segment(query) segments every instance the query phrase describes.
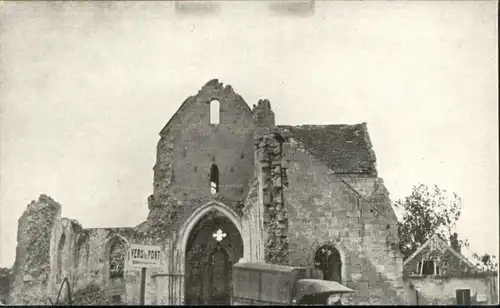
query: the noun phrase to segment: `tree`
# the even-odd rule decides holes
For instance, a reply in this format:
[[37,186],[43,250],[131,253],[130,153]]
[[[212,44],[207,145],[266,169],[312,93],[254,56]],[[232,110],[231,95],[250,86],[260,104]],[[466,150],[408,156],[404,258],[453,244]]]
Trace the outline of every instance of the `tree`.
[[479,255],[475,253],[474,252],[473,256],[476,261],[476,266],[485,271],[498,271],[498,263],[495,255],[491,255],[486,253],[482,255]]
[[458,236],[454,231],[456,223],[460,216],[461,212],[461,199],[454,193],[450,195],[448,192],[439,188],[435,185],[431,188],[422,184],[413,187],[411,195],[395,202],[394,206],[403,210],[404,213],[402,219],[398,222],[398,226],[400,242],[400,250],[406,260],[408,257],[435,234],[437,233],[450,244],[450,239],[453,238],[464,246],[468,246],[468,242],[458,240]]

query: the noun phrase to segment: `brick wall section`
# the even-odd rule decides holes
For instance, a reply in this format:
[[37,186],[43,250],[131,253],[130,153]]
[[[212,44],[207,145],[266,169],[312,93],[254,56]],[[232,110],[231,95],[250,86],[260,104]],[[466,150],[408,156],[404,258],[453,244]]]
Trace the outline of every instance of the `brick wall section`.
[[[284,189],[284,204],[287,209],[289,220],[288,237],[290,245],[290,260],[293,266],[312,266],[315,252],[322,244],[333,244],[341,253],[343,265],[343,282],[349,287],[353,288],[356,292],[346,301],[359,304],[400,304],[405,302],[402,275],[402,257],[393,241],[397,238],[397,224],[385,190],[380,188],[383,184],[379,178],[355,178],[345,179],[352,184],[347,185],[307,151],[301,144],[292,140],[284,145],[286,152],[284,160],[289,186]],[[372,205],[362,200],[368,199]]]
[[40,195],[39,199],[30,203],[18,221],[18,227],[16,257],[13,268],[13,272],[9,304],[19,305],[36,304],[43,305],[48,303],[47,296],[47,290],[51,268],[50,264],[51,254],[50,249],[52,230],[61,212],[61,207],[56,201],[45,195]]

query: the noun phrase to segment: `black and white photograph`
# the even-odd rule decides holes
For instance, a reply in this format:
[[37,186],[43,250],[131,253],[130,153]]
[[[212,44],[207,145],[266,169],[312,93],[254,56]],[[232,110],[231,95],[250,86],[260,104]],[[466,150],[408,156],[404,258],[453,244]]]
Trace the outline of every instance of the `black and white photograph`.
[[419,1],[315,0],[16,1],[0,0],[0,306],[165,305],[296,305],[394,305],[498,305],[499,208],[498,43],[498,0]]

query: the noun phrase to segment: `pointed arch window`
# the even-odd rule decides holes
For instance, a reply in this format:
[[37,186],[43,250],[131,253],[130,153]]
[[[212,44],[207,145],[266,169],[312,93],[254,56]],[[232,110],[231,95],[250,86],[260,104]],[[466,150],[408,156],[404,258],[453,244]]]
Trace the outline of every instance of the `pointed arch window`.
[[62,234],[62,235],[59,241],[57,253],[57,265],[56,280],[58,281],[62,280],[63,273],[63,269],[64,261],[63,263],[64,253],[64,248],[66,239],[65,234]]
[[120,278],[124,277],[125,253],[125,245],[121,241],[117,240],[110,246],[109,255],[109,276],[111,279]]
[[219,192],[219,170],[217,166],[218,165],[212,164],[211,168],[210,177],[210,184],[211,194],[215,194]]
[[215,125],[219,124],[220,120],[220,103],[219,101],[214,99],[210,103],[210,124],[215,124]]

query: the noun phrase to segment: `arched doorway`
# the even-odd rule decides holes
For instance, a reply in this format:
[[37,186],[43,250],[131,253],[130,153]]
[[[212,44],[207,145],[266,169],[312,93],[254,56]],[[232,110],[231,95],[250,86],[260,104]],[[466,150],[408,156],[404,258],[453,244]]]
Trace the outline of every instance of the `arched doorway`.
[[243,243],[241,235],[237,228],[230,219],[220,212],[216,210],[212,210],[202,217],[191,231],[187,242],[185,260],[186,264],[185,269],[185,304],[192,305],[229,305],[232,292],[232,265],[240,260],[243,256]]
[[323,280],[335,281],[341,283],[342,283],[342,263],[341,256],[338,250],[334,246],[330,245],[322,245],[316,252],[314,262],[315,268],[320,269],[323,275]]

